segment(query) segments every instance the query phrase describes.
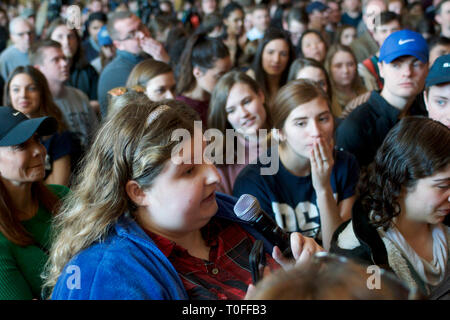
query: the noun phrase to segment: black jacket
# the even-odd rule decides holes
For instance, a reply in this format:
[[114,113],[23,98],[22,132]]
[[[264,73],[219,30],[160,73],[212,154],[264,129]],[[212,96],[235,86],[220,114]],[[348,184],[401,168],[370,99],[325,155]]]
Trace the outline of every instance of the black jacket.
[[[372,162],[378,149],[389,131],[399,120],[400,110],[391,105],[376,91],[372,91],[368,101],[358,107],[347,116],[339,125],[336,131],[336,144],[338,148],[353,153],[357,159],[360,167],[366,167]],[[409,109],[409,115],[427,115],[424,105],[420,94]]]

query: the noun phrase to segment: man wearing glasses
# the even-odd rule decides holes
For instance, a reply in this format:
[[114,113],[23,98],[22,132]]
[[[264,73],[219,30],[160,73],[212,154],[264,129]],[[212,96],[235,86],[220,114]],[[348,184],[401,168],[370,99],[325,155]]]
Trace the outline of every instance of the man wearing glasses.
[[28,52],[31,45],[34,40],[34,34],[33,27],[27,19],[23,17],[17,17],[12,19],[9,25],[9,31],[11,40],[13,44],[2,52],[0,56],[0,74],[4,81],[6,81],[9,75],[16,67],[24,65],[29,65]]
[[117,12],[109,19],[107,27],[109,35],[113,41],[113,44],[116,48],[116,57],[105,67],[100,76],[98,86],[98,95],[102,117],[105,118],[107,111],[107,92],[116,87],[124,86],[130,73],[135,65],[147,58],[151,57],[156,60],[168,63],[169,57],[162,44],[152,38],[148,29],[137,16],[130,12]]

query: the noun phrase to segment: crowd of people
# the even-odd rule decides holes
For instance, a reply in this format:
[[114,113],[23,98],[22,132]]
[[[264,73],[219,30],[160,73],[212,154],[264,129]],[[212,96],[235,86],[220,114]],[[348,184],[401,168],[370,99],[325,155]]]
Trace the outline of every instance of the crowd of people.
[[[0,84],[3,88],[3,102],[0,111],[0,299],[208,299],[450,299],[450,0],[89,0],[11,0],[0,3]],[[291,254],[287,256],[259,226],[239,218],[235,209],[238,198],[246,194],[254,196],[267,217],[288,235]],[[383,269],[383,291],[369,289],[365,269],[375,266]],[[255,283],[252,255],[262,240],[263,279]]]

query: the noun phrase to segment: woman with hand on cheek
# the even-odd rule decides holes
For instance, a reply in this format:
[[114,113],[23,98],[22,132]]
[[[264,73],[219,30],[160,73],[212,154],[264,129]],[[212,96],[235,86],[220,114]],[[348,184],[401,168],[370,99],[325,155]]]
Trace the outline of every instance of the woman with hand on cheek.
[[333,149],[334,122],[327,95],[318,85],[308,80],[295,80],[283,87],[276,97],[270,113],[274,128],[278,130],[277,139],[279,143],[278,149],[280,162],[278,172],[272,175],[260,175],[260,169],[264,167],[261,163],[248,165],[239,175],[234,185],[233,194],[239,196],[245,193],[254,195],[259,201],[263,210],[272,215],[280,227],[288,231],[298,231],[322,242],[325,249],[329,247],[332,234],[342,222],[350,218],[351,209],[355,198],[354,191],[358,178],[358,167],[353,155]]

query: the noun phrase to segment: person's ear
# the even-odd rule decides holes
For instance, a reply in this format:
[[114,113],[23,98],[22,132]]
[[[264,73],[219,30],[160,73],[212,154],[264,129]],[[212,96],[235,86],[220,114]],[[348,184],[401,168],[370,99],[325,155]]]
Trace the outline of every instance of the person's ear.
[[383,63],[381,62],[376,63],[378,64],[379,74],[380,72],[380,77],[384,78],[383,65]]
[[200,78],[203,74],[203,72],[200,67],[196,66],[194,68],[193,66],[193,71],[192,71],[194,76],[196,79]]
[[147,198],[145,193],[137,182],[133,180],[131,180],[126,183],[125,189],[127,194],[131,201],[137,205],[138,206],[143,206],[147,205]]

